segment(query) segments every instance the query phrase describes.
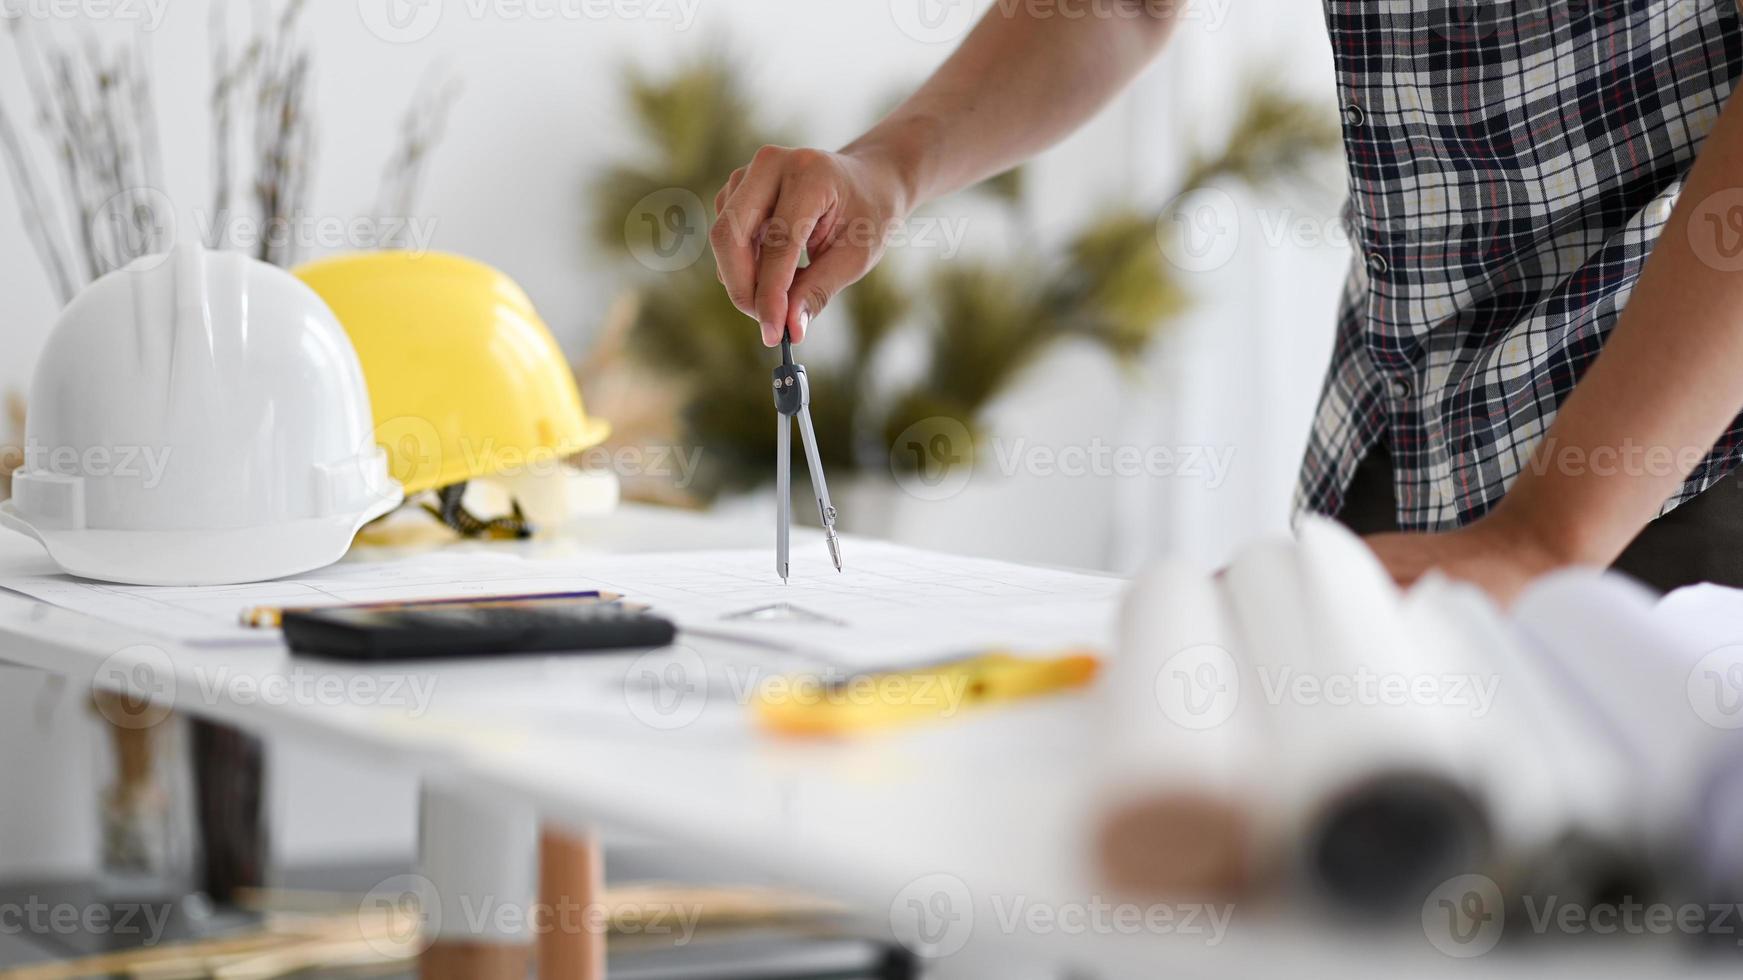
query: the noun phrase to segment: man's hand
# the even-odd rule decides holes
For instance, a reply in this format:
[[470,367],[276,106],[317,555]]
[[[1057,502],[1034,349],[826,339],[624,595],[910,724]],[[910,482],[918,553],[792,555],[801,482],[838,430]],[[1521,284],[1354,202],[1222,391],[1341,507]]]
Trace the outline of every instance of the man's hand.
[[[710,234],[719,276],[736,308],[759,321],[765,346],[778,346],[785,328],[796,342],[801,342],[812,318],[842,289],[866,275],[882,256],[890,231],[909,214],[908,195],[894,171],[872,158],[843,153],[765,146],[748,165],[735,171],[716,197],[717,220]],[[809,253],[810,265],[800,270],[801,251]]]
[[[863,277],[881,257],[889,231],[917,207],[1016,166],[1070,133],[1100,110],[1140,72],[1161,49],[1177,20],[1178,4],[1114,0],[1110,9],[1121,15],[1062,19],[1022,4],[988,11],[962,45],[911,98],[839,153],[765,146],[750,164],[735,173],[715,201],[718,218],[712,234],[719,275],[736,307],[759,322],[765,344],[778,345],[784,329],[801,341],[810,321],[838,291]],[[801,250],[808,250],[812,264],[799,271]]]
[[1437,533],[1396,533],[1372,535],[1364,539],[1400,587],[1408,587],[1431,570],[1478,585],[1503,606],[1509,606],[1535,578],[1569,564],[1529,535],[1518,533],[1511,528],[1485,518],[1459,530]]

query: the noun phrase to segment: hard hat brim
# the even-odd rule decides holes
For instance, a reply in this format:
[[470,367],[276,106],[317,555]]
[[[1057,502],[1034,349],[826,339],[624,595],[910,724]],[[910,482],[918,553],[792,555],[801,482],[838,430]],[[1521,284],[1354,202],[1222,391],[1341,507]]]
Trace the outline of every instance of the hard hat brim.
[[64,572],[82,578],[114,583],[151,586],[206,586],[265,581],[317,569],[338,561],[347,551],[357,531],[368,522],[396,508],[404,498],[397,486],[359,513],[305,519],[267,527],[185,531],[153,531],[86,529],[66,530],[39,528],[18,512],[12,500],[0,504],[0,524],[37,539]]

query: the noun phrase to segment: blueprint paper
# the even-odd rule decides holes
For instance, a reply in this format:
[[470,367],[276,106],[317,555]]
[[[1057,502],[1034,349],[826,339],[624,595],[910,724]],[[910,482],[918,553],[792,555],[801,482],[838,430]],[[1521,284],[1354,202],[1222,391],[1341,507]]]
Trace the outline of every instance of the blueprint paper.
[[1709,647],[1743,644],[1743,590],[1708,583],[1681,588],[1670,593],[1660,600],[1654,612],[1656,618],[1687,636],[1694,642]]
[[[849,540],[846,570],[838,574],[824,561],[794,564],[791,584],[783,586],[774,572],[771,552],[750,550],[540,558],[490,551],[431,552],[388,561],[345,562],[305,575],[265,583],[209,587],[112,586],[58,575],[0,576],[0,586],[61,607],[193,645],[279,643],[277,632],[243,628],[238,619],[246,609],[597,589],[622,594],[675,620],[685,633],[734,639],[854,669],[899,665],[999,648],[1035,652],[1069,646],[1108,648],[1123,580],[943,554],[876,542]],[[783,622],[731,617],[779,602],[810,615]]]

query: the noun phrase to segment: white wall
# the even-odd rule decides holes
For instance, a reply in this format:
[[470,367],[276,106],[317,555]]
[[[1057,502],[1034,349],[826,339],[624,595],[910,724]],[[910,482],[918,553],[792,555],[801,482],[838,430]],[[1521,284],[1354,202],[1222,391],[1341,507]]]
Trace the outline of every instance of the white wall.
[[[423,199],[436,224],[433,246],[467,253],[507,269],[527,288],[572,355],[583,351],[617,286],[589,246],[585,191],[589,175],[630,148],[616,83],[618,67],[629,60],[655,67],[715,41],[752,54],[754,89],[819,145],[841,144],[896,92],[946,55],[949,43],[923,43],[902,30],[923,0],[621,0],[615,8],[694,12],[686,27],[653,16],[539,19],[514,15],[516,1],[448,0],[432,33],[412,43],[389,43],[367,28],[387,0],[318,0],[307,13],[318,60],[317,110],[322,136],[313,217],[348,217],[369,207],[399,114],[428,65],[447,58],[466,85]],[[1193,279],[1202,303],[1134,376],[1123,376],[1094,352],[1071,348],[1033,374],[994,411],[995,432],[1044,445],[1197,445],[1235,452],[1228,482],[1214,489],[1191,480],[976,474],[969,490],[943,505],[896,498],[888,533],[962,550],[1071,565],[1129,568],[1165,548],[1212,563],[1247,536],[1280,526],[1326,349],[1342,249],[1301,243],[1274,246],[1263,232],[1279,213],[1241,204],[1241,242],[1229,264]],[[1173,51],[1126,97],[1032,169],[1031,223],[1054,238],[1105,203],[1134,196],[1154,201],[1171,185],[1191,146],[1217,138],[1230,120],[1244,72],[1262,69],[1331,101],[1329,53],[1315,4],[1200,0],[1207,17],[1185,26]],[[44,693],[41,679],[0,667],[0,870],[77,870],[93,852],[91,761],[98,750],[78,692]],[[410,787],[292,746],[279,749],[280,848],[292,859],[410,845]],[[191,0],[159,0],[164,18],[152,33],[168,188],[185,213],[207,199],[206,7]],[[0,193],[0,388],[22,387],[56,308],[8,193]],[[0,56],[0,102],[20,121],[25,103],[16,60]],[[1007,248],[1006,227],[979,220],[970,225],[974,248]],[[1338,204],[1334,193],[1290,205],[1310,222],[1328,220]],[[602,4],[568,3],[564,9],[598,11]]]
[[[349,217],[371,206],[382,165],[395,144],[394,127],[424,72],[433,64],[451,64],[466,85],[423,201],[436,222],[435,246],[463,251],[506,268],[527,288],[571,350],[579,350],[612,293],[612,283],[585,248],[584,186],[588,175],[630,148],[617,85],[619,67],[631,61],[656,66],[715,41],[727,41],[750,58],[755,83],[777,114],[797,117],[823,143],[842,141],[896,85],[920,75],[940,51],[906,40],[881,5],[773,0],[622,0],[621,8],[693,9],[694,23],[620,17],[543,19],[511,16],[517,0],[446,0],[433,33],[412,43],[389,43],[369,31],[364,14],[395,0],[310,2],[305,18],[317,59],[316,110],[321,136],[313,203],[314,217]],[[184,215],[207,201],[209,139],[205,95],[209,83],[206,4],[190,0],[154,0],[165,5],[162,23],[152,32],[168,189]],[[0,280],[8,297],[0,385],[22,384],[55,307],[23,234],[10,193],[0,196]],[[25,115],[21,75],[9,48],[0,62],[0,97],[16,119]],[[245,4],[235,4],[232,27],[244,20]],[[96,25],[100,37],[127,24]],[[593,2],[565,5],[578,11],[599,9]],[[528,8],[553,9],[535,0]]]

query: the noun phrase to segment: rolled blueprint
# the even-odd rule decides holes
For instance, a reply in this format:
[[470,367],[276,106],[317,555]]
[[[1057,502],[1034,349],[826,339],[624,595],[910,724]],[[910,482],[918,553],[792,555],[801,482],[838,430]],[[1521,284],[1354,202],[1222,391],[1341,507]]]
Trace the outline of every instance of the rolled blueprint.
[[1526,914],[1521,903],[1553,901],[1588,909],[1630,898],[1643,901],[1660,892],[1644,853],[1637,787],[1622,757],[1607,741],[1606,733],[1567,696],[1558,678],[1547,671],[1540,655],[1525,648],[1530,639],[1508,621],[1490,599],[1475,586],[1432,576],[1415,587],[1405,601],[1412,634],[1421,642],[1440,646],[1444,659],[1462,661],[1472,674],[1494,679],[1489,706],[1471,717],[1467,728],[1480,765],[1478,781],[1489,804],[1498,853],[1497,886],[1519,914]]
[[1709,900],[1729,905],[1743,902],[1743,631],[1743,590],[1704,585],[1682,589],[1665,597],[1654,609],[1654,619],[1682,636],[1699,656],[1686,679],[1690,703],[1707,727],[1719,760],[1700,775],[1700,802],[1697,813],[1696,861]]
[[1270,753],[1231,650],[1235,640],[1224,598],[1209,575],[1179,563],[1164,561],[1135,578],[1123,606],[1118,648],[1104,672],[1100,692],[1105,710],[1102,792],[1094,821],[1100,877],[1112,889],[1134,896],[1224,898],[1240,894],[1252,886],[1266,864],[1264,809],[1256,805]]
[[[1701,847],[1709,812],[1723,811],[1724,783],[1731,779],[1740,748],[1736,731],[1716,724],[1704,669],[1724,657],[1724,649],[1708,650],[1655,612],[1655,596],[1622,576],[1572,572],[1551,576],[1529,589],[1516,606],[1515,617],[1587,712],[1603,726],[1630,771],[1645,809],[1642,818],[1656,851],[1653,859],[1663,865],[1703,858],[1702,851],[1723,850],[1711,844]],[[1743,834],[1743,827],[1732,826],[1730,834]],[[1727,831],[1711,828],[1722,838]]]
[[1731,905],[1743,902],[1743,750],[1717,765],[1703,787],[1703,796],[1697,816],[1699,831],[1697,842],[1702,884],[1710,901]]
[[1231,565],[1225,577],[1248,665],[1256,676],[1264,712],[1276,720],[1285,780],[1280,787],[1281,810],[1299,826],[1293,866],[1309,889],[1345,909],[1377,914],[1417,913],[1432,890],[1447,879],[1484,868],[1489,852],[1488,821],[1455,725],[1411,694],[1421,667],[1402,618],[1400,596],[1371,553],[1353,534],[1330,522],[1310,521],[1302,529],[1299,543],[1270,542],[1250,548]]

